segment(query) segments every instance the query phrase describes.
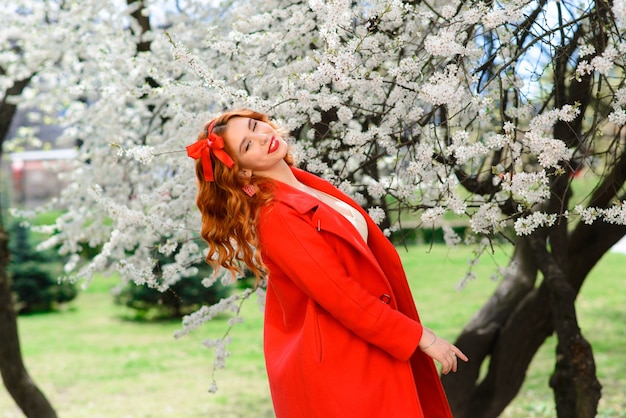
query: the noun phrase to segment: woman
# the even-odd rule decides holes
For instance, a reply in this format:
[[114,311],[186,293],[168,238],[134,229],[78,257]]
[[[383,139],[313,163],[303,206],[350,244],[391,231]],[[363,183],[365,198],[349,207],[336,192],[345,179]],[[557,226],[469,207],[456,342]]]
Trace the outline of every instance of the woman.
[[369,217],[356,203],[325,180],[293,167],[288,148],[276,126],[264,114],[243,110],[223,114],[205,126],[196,143],[188,147],[188,154],[197,160],[196,172],[199,180],[198,206],[202,214],[202,237],[209,243],[208,264],[241,273],[242,261],[258,277],[268,274],[264,332],[264,352],[274,408],[277,418],[390,417],[452,417],[433,359],[441,363],[443,374],[457,370],[457,359],[468,360],[460,350],[421,324],[399,257],[395,249]]

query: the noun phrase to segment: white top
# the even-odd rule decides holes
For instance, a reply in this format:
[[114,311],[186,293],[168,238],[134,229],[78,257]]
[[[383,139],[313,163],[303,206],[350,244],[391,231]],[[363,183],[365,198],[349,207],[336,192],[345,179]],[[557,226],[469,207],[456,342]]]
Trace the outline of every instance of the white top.
[[352,223],[362,237],[365,242],[367,242],[368,234],[368,230],[366,221],[364,217],[357,209],[337,198],[333,196],[305,185],[307,192],[337,211],[340,214],[345,217],[348,221]]

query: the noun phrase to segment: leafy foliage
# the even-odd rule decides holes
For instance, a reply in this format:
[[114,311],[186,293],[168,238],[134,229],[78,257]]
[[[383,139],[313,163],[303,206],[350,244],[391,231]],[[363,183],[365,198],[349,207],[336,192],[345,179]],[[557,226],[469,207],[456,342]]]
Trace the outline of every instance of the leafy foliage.
[[7,270],[12,278],[12,289],[16,296],[16,306],[20,314],[51,311],[59,304],[67,303],[77,296],[76,286],[72,283],[64,281],[59,281],[62,265],[62,260],[55,251],[50,250],[39,252],[34,249],[34,245],[31,241],[29,230],[15,222],[9,227],[11,259]]
[[[196,264],[197,274],[181,278],[173,284],[164,289],[159,289],[144,285],[139,285],[132,281],[114,291],[114,299],[116,304],[123,305],[135,310],[137,318],[152,319],[181,318],[197,310],[202,306],[215,304],[228,295],[230,288],[219,283],[214,283],[210,286],[206,286],[202,277],[207,277],[212,274],[212,269],[202,262]],[[160,263],[167,264],[167,257],[161,256]]]

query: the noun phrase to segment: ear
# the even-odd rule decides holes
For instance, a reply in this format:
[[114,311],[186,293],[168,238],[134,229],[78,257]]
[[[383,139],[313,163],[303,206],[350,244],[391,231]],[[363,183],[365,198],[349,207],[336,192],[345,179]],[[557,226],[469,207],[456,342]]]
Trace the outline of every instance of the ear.
[[239,172],[239,176],[246,178],[250,178],[252,175],[252,171],[247,169],[241,169]]

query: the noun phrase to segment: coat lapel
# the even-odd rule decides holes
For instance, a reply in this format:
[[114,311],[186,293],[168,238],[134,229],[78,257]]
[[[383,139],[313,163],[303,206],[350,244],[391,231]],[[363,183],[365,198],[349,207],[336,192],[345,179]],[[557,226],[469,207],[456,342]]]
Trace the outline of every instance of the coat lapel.
[[380,230],[378,226],[374,223],[364,209],[348,196],[343,193],[330,183],[323,179],[305,171],[293,167],[292,170],[296,176],[297,179],[306,185],[314,188],[341,200],[356,209],[363,215],[368,227],[368,235],[371,239],[375,239]]
[[[386,279],[387,284],[395,295],[397,303],[404,313],[413,317],[419,321],[419,317],[413,301],[412,295],[398,254],[391,243],[369,216],[355,201],[347,196],[327,181],[303,170],[292,168],[297,179],[303,183],[342,200],[356,209],[365,217],[368,227],[368,241],[366,245],[360,237],[356,246],[367,259],[371,261],[372,266],[381,272],[381,277]],[[358,241],[354,239],[350,242]]]
[[[339,236],[347,240],[353,245],[359,248],[360,251],[367,252],[367,243],[365,243],[356,229],[349,221],[342,216],[337,216],[337,212],[324,203],[306,193],[296,189],[283,183],[279,183],[277,199],[282,201],[288,204],[302,214],[315,210],[311,218],[314,226],[319,230],[323,230]],[[334,197],[344,202],[357,209],[365,217],[368,227],[368,236],[371,232],[370,220],[366,213],[351,199],[342,193],[327,181],[301,170],[292,167],[292,170],[300,182]]]
[[[294,208],[297,212],[303,215],[313,211],[311,218],[312,225],[320,231],[324,231],[334,235],[356,249],[360,253],[364,260],[368,260],[373,267],[379,271],[382,277],[386,276],[374,254],[353,225],[341,215],[337,216],[337,212],[315,198],[284,183],[276,182],[277,190],[275,198]],[[328,194],[341,200],[355,208],[363,215],[367,222],[369,239],[377,239],[376,235],[381,232],[361,207],[327,181],[312,174],[296,168],[291,168],[297,179],[304,184]]]

